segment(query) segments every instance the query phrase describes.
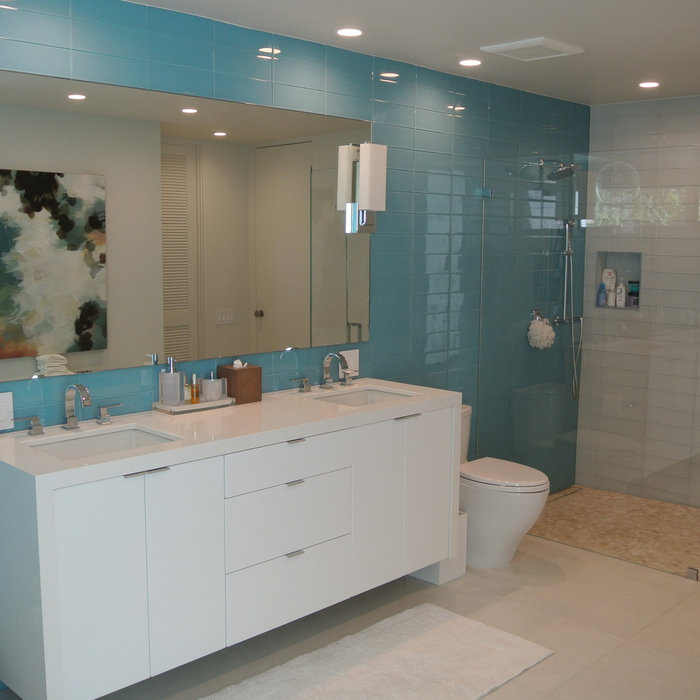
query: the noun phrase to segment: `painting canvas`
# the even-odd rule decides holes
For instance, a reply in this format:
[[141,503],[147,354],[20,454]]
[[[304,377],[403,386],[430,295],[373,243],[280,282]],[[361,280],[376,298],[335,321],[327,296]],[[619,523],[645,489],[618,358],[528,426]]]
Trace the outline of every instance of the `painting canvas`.
[[107,345],[106,226],[105,215],[105,185],[103,176],[0,169],[0,358],[7,358],[104,349]]

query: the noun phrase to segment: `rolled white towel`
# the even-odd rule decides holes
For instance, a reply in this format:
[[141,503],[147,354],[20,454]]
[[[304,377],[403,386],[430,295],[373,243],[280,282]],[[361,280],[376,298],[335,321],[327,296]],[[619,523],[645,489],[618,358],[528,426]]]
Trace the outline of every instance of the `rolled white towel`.
[[555,332],[548,319],[536,318],[531,321],[529,327],[527,335],[531,346],[538,349],[545,349],[553,345],[555,338]]

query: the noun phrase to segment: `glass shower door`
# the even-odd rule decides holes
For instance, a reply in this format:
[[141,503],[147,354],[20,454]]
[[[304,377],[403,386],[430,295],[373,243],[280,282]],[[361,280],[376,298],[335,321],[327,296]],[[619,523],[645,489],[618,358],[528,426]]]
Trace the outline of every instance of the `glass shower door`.
[[[585,229],[580,225],[585,197],[585,175],[576,168],[562,177],[558,172],[560,163],[570,164],[573,160],[556,156],[530,159],[488,159],[484,161],[479,334],[478,409],[471,428],[476,431],[476,456],[490,456],[520,462],[544,471],[549,476],[553,492],[569,486],[574,481],[578,403],[572,394],[573,356],[579,340],[580,325],[570,317],[581,317]],[[555,333],[553,346],[541,349],[529,345],[527,331],[535,310],[548,320]],[[566,310],[564,306],[565,282],[567,291]],[[567,228],[571,243],[567,249]],[[567,256],[572,264],[567,269]]]

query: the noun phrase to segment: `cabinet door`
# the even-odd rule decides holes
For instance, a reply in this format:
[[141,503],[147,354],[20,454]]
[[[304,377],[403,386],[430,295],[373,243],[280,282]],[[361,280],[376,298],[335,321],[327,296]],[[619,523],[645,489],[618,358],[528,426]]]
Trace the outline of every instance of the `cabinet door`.
[[400,577],[403,573],[404,485],[404,425],[399,421],[385,421],[352,430],[353,448],[353,505],[351,594],[356,594]]
[[404,548],[404,573],[409,573],[448,557],[454,502],[454,475],[456,466],[453,451],[453,432],[452,409],[442,409],[420,415],[409,417],[401,422],[405,429],[405,525]]
[[146,472],[145,479],[147,524],[149,617],[151,649],[151,675],[157,674],[225,647],[225,608],[223,458],[217,457],[174,466],[166,471]]
[[62,697],[78,700],[97,697],[144,679],[149,676],[148,624],[144,495],[143,477],[129,478],[119,477],[57,490],[54,495],[57,589],[63,691]]

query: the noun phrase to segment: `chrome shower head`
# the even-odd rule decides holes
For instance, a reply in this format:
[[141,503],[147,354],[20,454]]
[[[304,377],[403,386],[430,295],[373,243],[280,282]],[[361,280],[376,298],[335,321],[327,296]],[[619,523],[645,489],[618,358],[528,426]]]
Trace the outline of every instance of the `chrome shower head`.
[[575,173],[575,164],[565,165],[564,163],[560,163],[558,167],[547,175],[547,179],[551,181],[555,181],[573,176]]

